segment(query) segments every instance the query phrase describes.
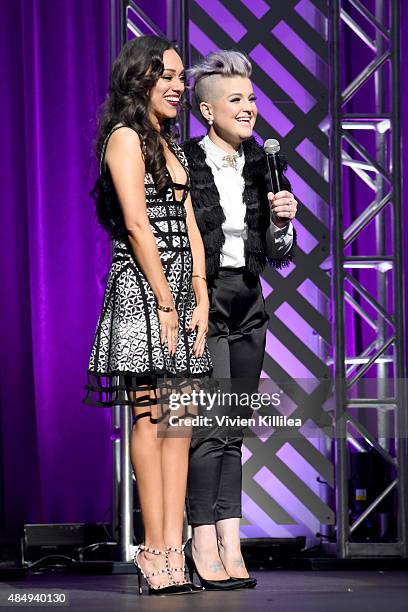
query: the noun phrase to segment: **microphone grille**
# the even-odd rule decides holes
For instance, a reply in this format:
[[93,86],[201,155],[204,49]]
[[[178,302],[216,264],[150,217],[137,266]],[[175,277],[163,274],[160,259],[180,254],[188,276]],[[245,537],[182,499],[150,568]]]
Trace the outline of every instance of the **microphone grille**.
[[275,154],[279,152],[280,150],[280,144],[278,140],[274,139],[267,139],[264,143],[264,149],[267,154]]

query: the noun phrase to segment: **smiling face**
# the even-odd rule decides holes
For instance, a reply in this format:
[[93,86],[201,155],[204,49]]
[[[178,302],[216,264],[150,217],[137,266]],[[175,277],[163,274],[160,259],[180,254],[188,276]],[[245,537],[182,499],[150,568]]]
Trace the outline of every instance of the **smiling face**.
[[238,145],[244,140],[251,137],[258,111],[256,104],[256,98],[249,78],[237,76],[226,77],[213,75],[206,85],[209,92],[208,101],[200,103],[200,109],[205,119],[214,121],[212,127],[218,137],[229,143]]
[[184,67],[181,59],[177,52],[173,49],[169,49],[164,52],[163,57],[164,71],[150,91],[149,107],[153,120],[160,122],[165,119],[171,119],[176,117],[178,105],[185,88],[185,82]]

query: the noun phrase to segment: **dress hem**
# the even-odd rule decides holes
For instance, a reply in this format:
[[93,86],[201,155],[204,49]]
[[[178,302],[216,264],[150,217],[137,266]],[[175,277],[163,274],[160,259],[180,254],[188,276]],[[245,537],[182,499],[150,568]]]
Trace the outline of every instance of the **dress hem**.
[[161,377],[172,380],[176,379],[181,381],[181,379],[189,381],[199,379],[210,378],[213,371],[213,367],[200,373],[193,373],[187,370],[175,373],[165,369],[159,370],[147,370],[143,372],[125,371],[95,372],[92,370],[87,370],[88,378],[88,384],[84,385],[84,390],[86,390],[86,395],[82,400],[82,404],[100,407],[129,406],[140,407],[140,400],[130,400],[128,394],[131,392],[135,392],[143,390],[153,390],[157,388],[157,378]]

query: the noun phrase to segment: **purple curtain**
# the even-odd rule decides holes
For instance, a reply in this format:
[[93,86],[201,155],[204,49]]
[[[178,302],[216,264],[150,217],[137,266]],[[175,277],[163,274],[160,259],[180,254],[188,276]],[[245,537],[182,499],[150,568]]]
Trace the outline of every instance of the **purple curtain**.
[[0,23],[0,53],[3,72],[1,106],[2,125],[2,235],[0,243],[2,268],[1,333],[1,403],[0,430],[2,498],[1,502],[2,526],[10,533],[26,522],[54,522],[99,521],[109,519],[111,470],[110,412],[81,405],[90,347],[102,296],[103,279],[110,262],[110,245],[95,223],[94,203],[88,194],[96,175],[92,144],[94,135],[96,110],[106,95],[109,69],[109,0],[17,0],[2,4]]
[[165,34],[167,30],[167,0],[136,0],[136,4],[146,15],[155,25],[161,32]]

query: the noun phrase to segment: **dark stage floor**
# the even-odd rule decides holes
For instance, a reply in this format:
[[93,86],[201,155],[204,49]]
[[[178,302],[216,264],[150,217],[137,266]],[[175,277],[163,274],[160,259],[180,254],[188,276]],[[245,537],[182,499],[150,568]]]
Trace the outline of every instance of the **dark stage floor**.
[[[226,612],[275,610],[281,612],[321,611],[326,612],[383,612],[408,612],[408,573],[404,571],[372,571],[368,572],[332,571],[290,571],[276,570],[253,572],[258,579],[258,588],[250,590],[240,590],[222,593],[208,592],[185,596],[161,597],[137,596],[137,575],[82,576],[61,574],[57,575],[31,575],[23,580],[4,582],[0,585],[0,590],[22,589],[28,593],[30,589],[62,589],[69,595],[69,610],[80,611],[97,610],[101,612],[133,611],[137,610],[153,612],[162,611],[212,610]],[[3,609],[13,610],[18,606],[10,605]]]

